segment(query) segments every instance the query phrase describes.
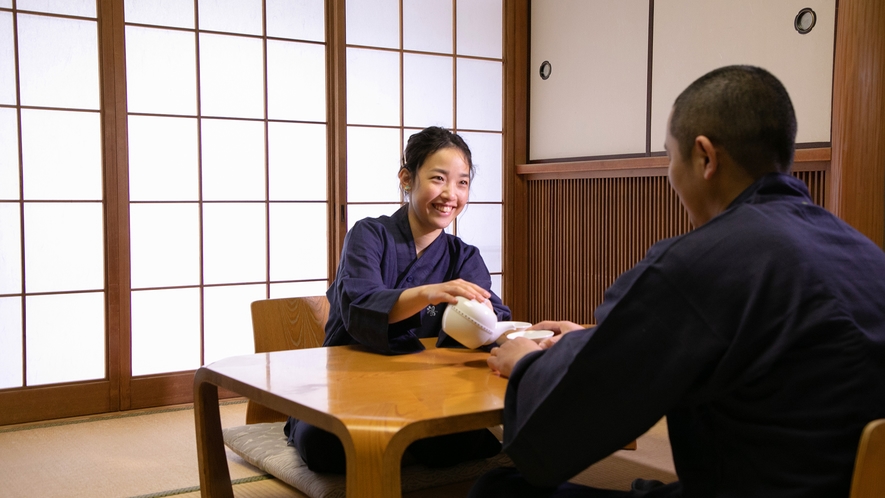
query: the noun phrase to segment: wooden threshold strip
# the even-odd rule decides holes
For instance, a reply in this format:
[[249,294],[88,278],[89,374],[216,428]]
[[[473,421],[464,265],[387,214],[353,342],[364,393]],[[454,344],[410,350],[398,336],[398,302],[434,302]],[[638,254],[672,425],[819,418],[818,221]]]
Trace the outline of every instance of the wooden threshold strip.
[[[522,164],[516,166],[516,173],[523,176],[529,181],[560,179],[600,178],[645,177],[666,176],[669,161],[666,156],[651,156],[632,158],[594,160],[567,162],[557,162]],[[795,153],[793,171],[828,171],[830,162],[831,150],[828,146],[823,148],[797,149]]]

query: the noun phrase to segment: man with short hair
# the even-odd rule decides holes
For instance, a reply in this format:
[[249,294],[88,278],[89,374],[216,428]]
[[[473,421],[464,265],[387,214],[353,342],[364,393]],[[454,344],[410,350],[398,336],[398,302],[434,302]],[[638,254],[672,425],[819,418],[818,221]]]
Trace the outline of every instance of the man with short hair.
[[[675,101],[669,120],[665,146],[670,160],[668,177],[696,228],[689,233],[656,243],[636,266],[619,277],[595,312],[597,326],[585,330],[572,322],[542,322],[532,327],[562,332],[541,345],[519,338],[492,350],[489,367],[509,378],[504,410],[504,448],[519,469],[500,469],[479,479],[470,496],[547,496],[746,497],[750,496],[847,497],[860,433],[867,422],[885,416],[885,253],[871,241],[811,201],[805,184],[788,174],[793,158],[796,123],[792,105],[784,86],[766,70],[748,66],[729,66],[712,71],[692,83]],[[632,492],[597,490],[564,482],[638,437],[666,415],[678,482],[656,486],[641,481]]]

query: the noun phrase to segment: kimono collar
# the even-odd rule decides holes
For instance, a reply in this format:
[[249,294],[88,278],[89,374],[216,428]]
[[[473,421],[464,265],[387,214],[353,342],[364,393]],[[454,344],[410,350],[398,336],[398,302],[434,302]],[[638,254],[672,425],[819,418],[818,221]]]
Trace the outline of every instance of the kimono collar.
[[[391,215],[391,219],[399,232],[403,240],[407,241],[411,251],[411,255],[414,257],[416,253],[415,241],[412,233],[408,215],[409,203],[405,203],[404,205]],[[440,241],[445,239],[445,230],[443,230],[436,239],[433,240],[425,249],[425,254],[431,248],[437,245]]]
[[806,184],[802,181],[789,174],[783,173],[770,173],[763,176],[757,180],[734,199],[727,209],[730,209],[741,204],[753,204],[766,202],[773,197],[781,198],[786,197],[795,197],[796,200],[812,202]]
[[408,218],[409,203],[406,203],[390,216],[396,226],[404,237],[406,239],[412,241],[413,238]]

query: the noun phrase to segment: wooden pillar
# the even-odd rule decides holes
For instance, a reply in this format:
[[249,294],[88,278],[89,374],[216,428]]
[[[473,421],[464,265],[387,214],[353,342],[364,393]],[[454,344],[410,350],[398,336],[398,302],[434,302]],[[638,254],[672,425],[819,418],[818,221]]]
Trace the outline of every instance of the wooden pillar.
[[326,80],[328,100],[327,105],[327,162],[328,166],[327,183],[328,214],[327,223],[329,238],[328,264],[327,268],[328,284],[335,278],[347,228],[346,218],[347,132],[346,105],[346,0],[326,0]]
[[504,3],[504,81],[503,188],[504,202],[502,243],[505,257],[503,261],[503,292],[505,301],[511,308],[515,320],[525,320],[528,313],[528,297],[535,292],[528,290],[528,237],[527,188],[525,179],[516,173],[516,166],[527,162],[528,120],[529,0],[509,0]]
[[832,139],[832,158],[828,204],[835,214],[859,230],[881,247],[885,248],[885,3],[881,0],[838,0],[833,90]]

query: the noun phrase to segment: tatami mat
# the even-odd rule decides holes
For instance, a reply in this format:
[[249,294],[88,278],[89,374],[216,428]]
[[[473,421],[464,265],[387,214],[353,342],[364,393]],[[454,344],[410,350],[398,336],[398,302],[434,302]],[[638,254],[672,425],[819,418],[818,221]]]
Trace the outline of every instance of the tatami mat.
[[[199,486],[194,417],[193,409],[190,406],[83,418],[0,428],[0,494],[6,498],[31,497],[64,497],[115,498],[147,495],[161,491]],[[223,426],[243,425],[245,418],[245,402],[224,402],[220,409]],[[232,480],[265,475],[262,471],[249,465],[231,452],[229,462]]]
[[[76,498],[158,498],[168,496],[195,498],[200,496],[193,409],[191,405],[15,426],[0,427],[0,494],[5,498],[55,497]],[[620,451],[577,476],[574,481],[598,487],[627,490],[633,478],[657,479],[667,482],[675,480],[665,425],[662,421],[639,439],[637,451]],[[228,460],[236,498],[304,498],[303,494],[248,464],[229,451]],[[405,498],[439,498],[465,496],[472,483],[466,482],[407,494]],[[222,426],[229,427],[244,424],[246,403],[241,401],[227,401],[221,407]]]
[[[275,478],[233,485],[234,494],[236,498],[306,498],[308,497]],[[472,484],[472,480],[431,489],[427,489],[404,494],[402,498],[449,498],[466,496]],[[175,498],[200,498],[199,490],[184,494],[176,495]]]

